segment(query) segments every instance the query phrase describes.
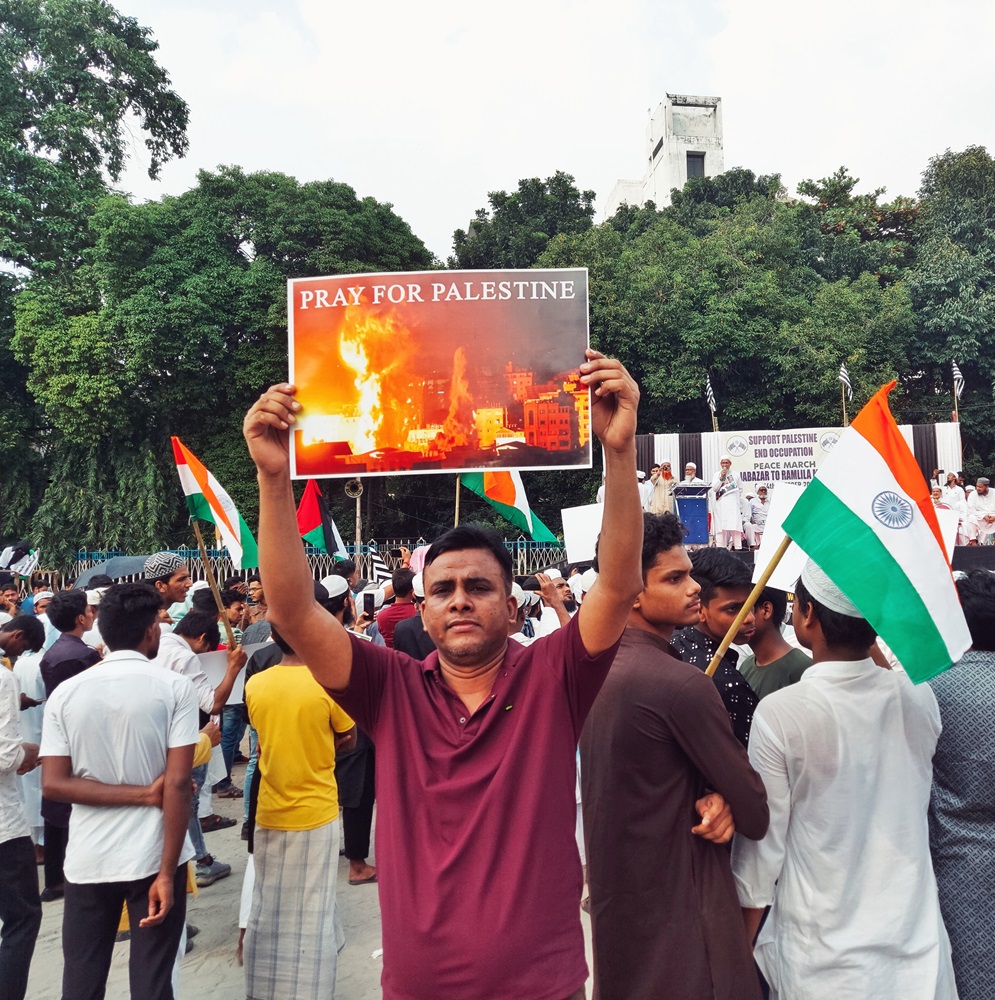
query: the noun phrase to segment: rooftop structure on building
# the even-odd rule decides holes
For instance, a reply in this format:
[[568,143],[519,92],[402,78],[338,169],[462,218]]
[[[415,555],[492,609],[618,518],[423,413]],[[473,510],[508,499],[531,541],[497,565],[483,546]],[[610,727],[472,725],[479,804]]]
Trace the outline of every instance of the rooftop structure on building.
[[618,180],[610,193],[605,206],[605,218],[610,218],[623,203],[639,208],[651,200],[658,207],[669,206],[672,189],[681,189],[689,178],[716,176],[724,171],[724,155],[721,98],[668,93],[651,117],[646,130],[646,157],[644,177],[640,180]]

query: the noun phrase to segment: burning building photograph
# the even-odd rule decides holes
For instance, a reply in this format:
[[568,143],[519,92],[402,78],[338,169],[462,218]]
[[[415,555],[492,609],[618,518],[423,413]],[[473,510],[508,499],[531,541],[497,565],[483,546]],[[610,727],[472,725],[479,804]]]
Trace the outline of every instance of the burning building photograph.
[[578,376],[588,342],[588,294],[585,268],[486,271],[451,271],[350,275],[288,281],[290,381],[297,385],[302,410],[291,436],[292,473],[296,478],[512,469],[589,468],[591,464],[590,395]]

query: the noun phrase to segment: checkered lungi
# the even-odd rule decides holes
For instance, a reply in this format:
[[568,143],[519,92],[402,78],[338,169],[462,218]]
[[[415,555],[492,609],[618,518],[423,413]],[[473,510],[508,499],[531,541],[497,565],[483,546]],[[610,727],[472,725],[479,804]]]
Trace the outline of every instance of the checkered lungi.
[[339,843],[339,821],[306,831],[281,831],[256,828],[254,840],[255,881],[244,945],[247,1000],[308,1000],[330,1000],[335,990],[337,955],[344,944],[344,933],[335,905]]

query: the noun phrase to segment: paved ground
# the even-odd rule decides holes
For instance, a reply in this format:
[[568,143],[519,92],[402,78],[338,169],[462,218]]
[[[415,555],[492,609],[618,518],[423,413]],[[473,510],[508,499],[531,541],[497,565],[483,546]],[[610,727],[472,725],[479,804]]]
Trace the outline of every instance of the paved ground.
[[[182,963],[180,1000],[245,1000],[243,973],[235,958],[238,935],[238,913],[240,894],[247,856],[246,845],[239,837],[242,814],[242,800],[222,800],[214,797],[215,811],[239,820],[235,827],[205,835],[207,846],[221,860],[232,865],[232,876],[200,891],[196,898],[188,897],[188,921],[201,928],[193,947]],[[340,857],[338,900],[348,939],[339,961],[336,997],[340,1000],[373,1000],[380,997],[381,960],[372,956],[381,946],[380,915],[376,885],[348,886],[348,863]],[[61,934],[63,903],[59,901],[44,904],[43,921],[33,961],[27,996],[32,1000],[60,1000],[62,975]],[[128,998],[128,943],[116,944],[107,992],[108,1000]],[[590,967],[590,921],[583,915]],[[237,768],[235,778],[240,781],[244,768]]]

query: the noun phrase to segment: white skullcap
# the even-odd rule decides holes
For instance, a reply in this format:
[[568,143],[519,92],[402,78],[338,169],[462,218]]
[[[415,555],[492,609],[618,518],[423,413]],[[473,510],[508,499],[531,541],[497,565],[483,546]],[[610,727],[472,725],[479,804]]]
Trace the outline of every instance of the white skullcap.
[[34,600],[37,601],[43,599],[50,599],[54,597],[54,593],[50,590],[44,590],[34,594]]
[[192,584],[189,590],[189,593],[193,593],[205,589],[209,589],[209,583],[205,580],[198,580]]
[[581,576],[582,589],[585,594],[590,591],[598,577],[598,572],[592,568],[585,571]]
[[97,606],[99,605],[103,595],[108,588],[107,587],[103,587],[86,591],[88,605],[93,606]]
[[0,612],[0,626],[1,626],[13,620],[11,615],[5,612]]
[[552,580],[562,578],[562,575],[558,569],[552,567],[543,571],[548,578]]
[[645,479],[646,475],[646,473],[645,472],[641,470],[637,470],[637,478],[640,479]]
[[684,469],[691,468],[696,470],[697,468],[696,464],[693,462],[687,462]]
[[340,596],[348,591],[348,581],[340,575],[336,574],[332,574],[321,579],[319,583],[324,587],[327,592],[329,599]]
[[412,588],[415,598],[424,599],[425,595],[423,574],[419,572],[415,574],[412,580]]
[[817,601],[829,609],[849,617],[858,618],[864,617],[854,604],[846,596],[810,558],[806,563],[801,573],[801,580],[811,596]]
[[720,465],[724,461],[728,461],[731,465],[732,461],[731,455],[726,454],[720,455]]
[[526,602],[526,594],[522,587],[517,582],[512,582],[511,593],[515,599],[519,610]]

